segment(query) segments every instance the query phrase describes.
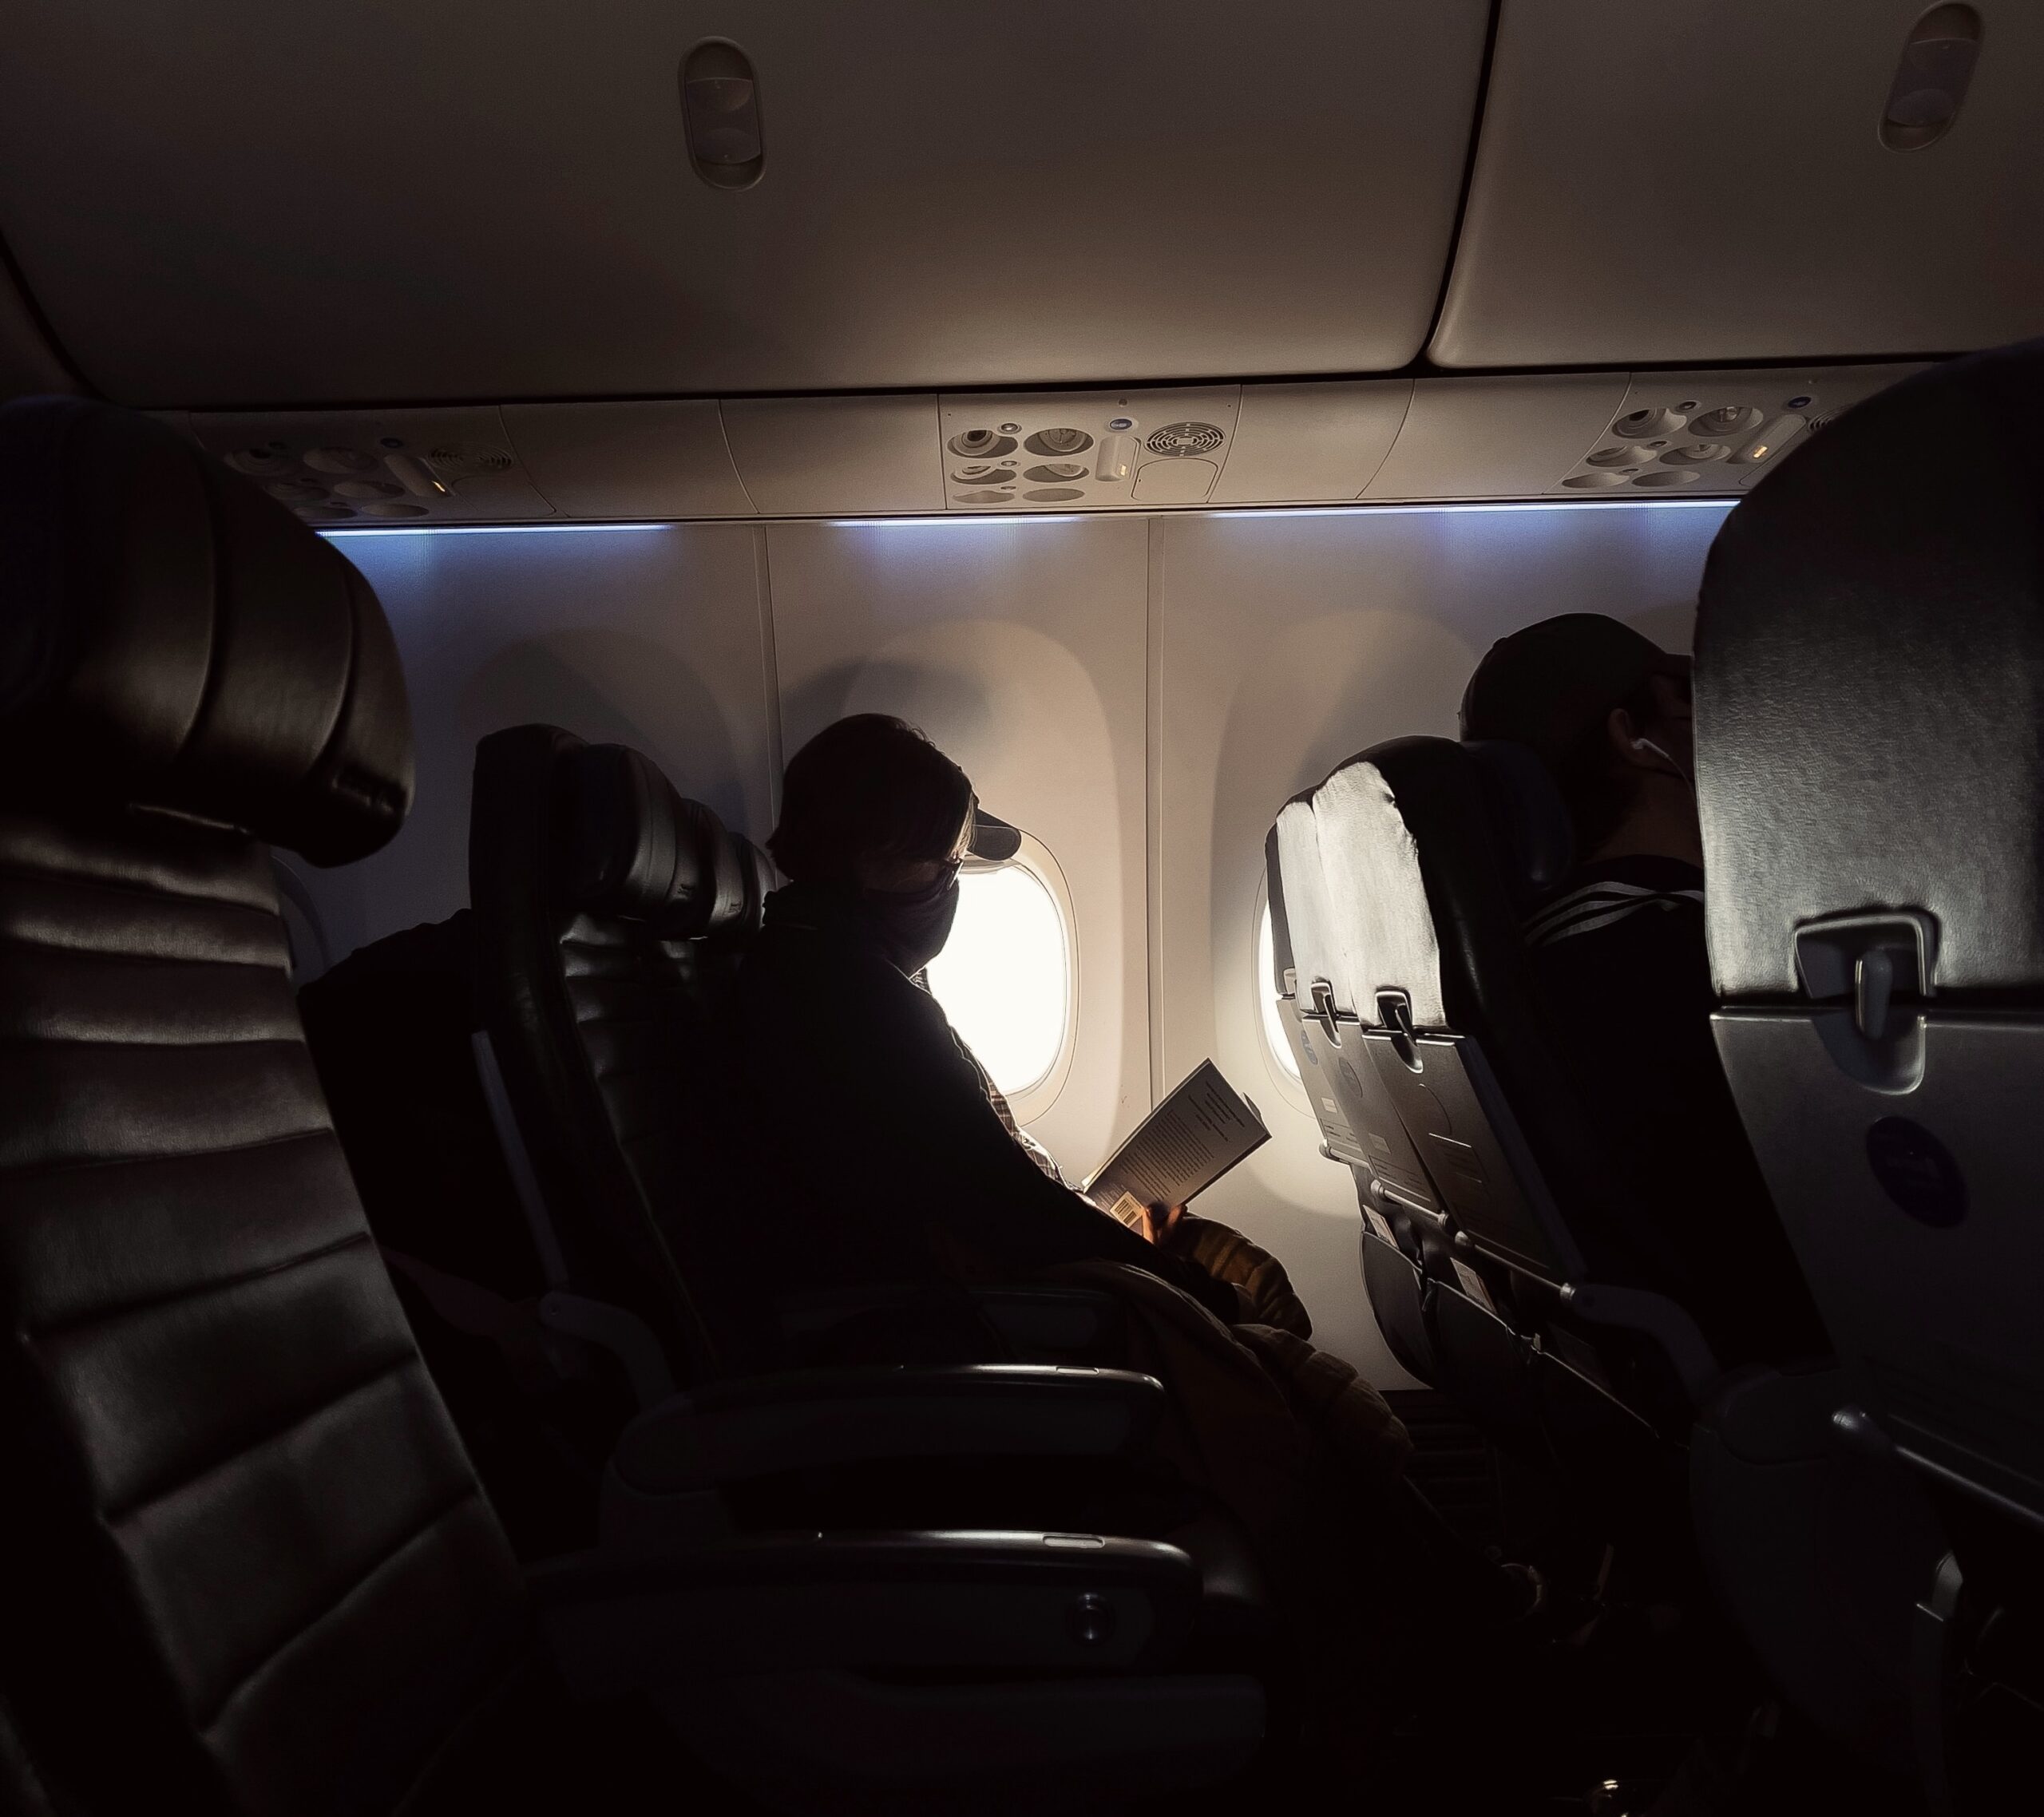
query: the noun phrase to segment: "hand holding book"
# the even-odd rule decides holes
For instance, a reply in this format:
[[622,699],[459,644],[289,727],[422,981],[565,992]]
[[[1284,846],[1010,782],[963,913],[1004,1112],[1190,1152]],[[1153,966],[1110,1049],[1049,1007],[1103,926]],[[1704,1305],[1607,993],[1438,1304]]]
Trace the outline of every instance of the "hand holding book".
[[1154,1242],[1170,1229],[1188,1201],[1268,1139],[1268,1131],[1254,1104],[1234,1091],[1210,1061],[1204,1062],[1158,1106],[1082,1190],[1095,1205]]

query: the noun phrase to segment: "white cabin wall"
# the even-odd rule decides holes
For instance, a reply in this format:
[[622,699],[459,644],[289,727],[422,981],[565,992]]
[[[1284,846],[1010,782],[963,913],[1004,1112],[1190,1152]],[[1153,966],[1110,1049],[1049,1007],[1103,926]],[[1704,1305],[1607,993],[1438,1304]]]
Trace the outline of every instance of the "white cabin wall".
[[756,839],[770,829],[781,756],[844,711],[893,711],[920,724],[968,768],[987,804],[1040,838],[1062,869],[1078,924],[1078,1051],[1063,1090],[1031,1125],[1075,1177],[1091,1170],[1165,1090],[1208,1055],[1266,1111],[1274,1139],[1202,1202],[1284,1259],[1326,1345],[1386,1385],[1402,1381],[1372,1321],[1357,1271],[1355,1200],[1346,1173],[1322,1159],[1303,1093],[1270,1064],[1258,1023],[1254,944],[1264,833],[1283,800],[1365,745],[1409,732],[1451,733],[1467,672],[1496,635],[1558,611],[1605,610],[1685,648],[1705,552],[1724,513],[1713,508],[1569,506],[709,525],[349,536],[339,544],[374,584],[391,618],[411,687],[418,754],[417,806],[393,845],[361,865],[307,875],[331,955],[463,905],[472,750],[486,731],[535,718],[645,750],[677,784]]
[[966,769],[988,810],[1023,826],[1047,848],[1064,873],[1076,924],[1079,996],[1075,1053],[1061,1091],[1031,1125],[1074,1179],[1090,1172],[1149,1107],[1145,903],[1145,733],[1147,526],[1130,518],[1035,518],[952,521],[788,523],[766,529],[783,737],[787,754],[839,715],[866,710],[896,713],[922,727]]
[[1377,1332],[1359,1282],[1356,1198],[1347,1170],[1325,1160],[1304,1092],[1270,1061],[1260,1025],[1255,941],[1266,833],[1284,801],[1369,744],[1409,734],[1454,734],[1460,696],[1471,668],[1496,637],[1563,611],[1600,611],[1630,621],[1670,647],[1687,649],[1704,556],[1724,514],[1716,509],[1535,509],[1190,515],[1161,520],[1153,583],[1160,601],[1155,644],[1157,758],[1152,778],[1155,897],[1159,905],[1153,1031],[1167,1089],[1208,1055],[1266,1111],[1274,1139],[1202,1198],[1199,1209],[1235,1225],[1284,1260],[1315,1323],[1317,1340],[1386,1386],[1406,1382]]
[[592,742],[625,742],[653,757],[682,792],[707,802],[734,826],[763,837],[774,778],[759,558],[763,532],[741,524],[590,529],[372,534],[340,537],[337,544],[374,584],[393,626],[411,695],[417,758],[416,802],[403,829],[385,850],[355,866],[304,874],[332,957],[400,928],[444,917],[465,905],[469,785],[476,741],[491,730],[535,720],[557,724]]

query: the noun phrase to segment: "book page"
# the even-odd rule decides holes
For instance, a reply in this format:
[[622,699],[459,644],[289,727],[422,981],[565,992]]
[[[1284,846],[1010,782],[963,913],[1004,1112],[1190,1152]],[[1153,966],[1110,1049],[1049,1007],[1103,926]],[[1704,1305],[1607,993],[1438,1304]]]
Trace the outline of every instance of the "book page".
[[1140,1231],[1145,1207],[1185,1203],[1268,1140],[1268,1131],[1253,1104],[1237,1093],[1210,1061],[1203,1063],[1151,1114],[1089,1182],[1086,1194],[1097,1206]]

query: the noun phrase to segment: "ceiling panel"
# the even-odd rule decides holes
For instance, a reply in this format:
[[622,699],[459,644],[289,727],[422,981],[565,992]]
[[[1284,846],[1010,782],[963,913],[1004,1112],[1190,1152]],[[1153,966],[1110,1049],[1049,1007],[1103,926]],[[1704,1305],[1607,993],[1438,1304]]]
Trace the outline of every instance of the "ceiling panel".
[[1898,81],[1912,27],[1970,10],[1906,0],[1503,0],[1472,189],[1432,357],[1447,366],[1487,367],[1850,358],[1964,350],[2044,332],[2044,159],[2037,155],[2038,95],[2044,90],[2044,9],[2034,0],[1978,0],[1979,53],[1955,119],[1935,142],[1898,149],[1923,134],[1883,130],[1890,112],[1932,114],[1948,103],[1935,61]]
[[[1090,382],[1397,368],[1417,354],[1437,297],[1464,165],[1487,8],[1482,2],[1121,0],[1111,6],[960,6],[953,0],[807,0],[358,1],[340,10],[232,0],[196,7],[102,0],[8,9],[9,56],[0,66],[0,229],[84,375],[113,397],[141,405],[221,407]],[[679,94],[683,56],[712,34],[736,40],[755,69],[764,164],[751,188],[713,187],[693,168]]]

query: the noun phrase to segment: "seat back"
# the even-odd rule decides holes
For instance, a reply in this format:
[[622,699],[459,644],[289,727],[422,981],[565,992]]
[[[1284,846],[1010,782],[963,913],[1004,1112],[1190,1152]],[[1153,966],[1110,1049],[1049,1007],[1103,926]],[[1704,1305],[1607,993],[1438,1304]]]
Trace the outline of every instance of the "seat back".
[[[1522,921],[1530,906],[1567,870],[1572,843],[1566,811],[1536,758],[1517,746],[1409,738],[1376,746],[1340,767],[1309,795],[1329,916],[1339,931],[1360,1043],[1432,1186],[1434,1208],[1414,1217],[1424,1253],[1426,1312],[1441,1384],[1474,1407],[1497,1435],[1559,1451],[1571,1467],[1627,1474],[1646,1436],[1640,1415],[1666,1426],[1684,1418],[1687,1394],[1713,1371],[1692,1323],[1671,1303],[1633,1292],[1614,1296],[1583,1231],[1624,1228],[1622,1196],[1552,1053],[1526,960]],[[1602,1320],[1616,1304],[1627,1325],[1666,1326],[1647,1339],[1612,1332]]]
[[330,865],[366,854],[392,837],[410,802],[412,759],[404,687],[389,628],[362,577],[283,508],[156,423],[80,400],[36,399],[0,407],[0,1372],[11,1470],[0,1507],[0,1686],[61,1808],[380,1814],[406,1804],[519,1665],[523,1593],[510,1554],[420,1360],[367,1230],[301,1036],[266,841]]
[[718,1372],[752,1321],[727,1295],[701,1308],[685,1284],[699,1269],[717,1273],[712,1254],[719,1216],[743,1201],[714,1127],[715,1078],[708,1035],[715,997],[760,924],[770,869],[762,853],[726,830],[710,809],[681,798],[649,758],[623,746],[593,746],[552,726],[525,726],[490,734],[477,748],[469,853],[478,1003],[511,1110],[566,1266],[567,1285],[639,1315],[662,1338],[677,1373],[698,1380]]
[[[1565,814],[1551,802],[1551,836],[1531,865],[1520,864],[1501,835],[1507,788],[1540,808],[1550,806],[1551,786],[1528,774],[1515,748],[1410,738],[1379,746],[1337,770],[1314,795],[1329,892],[1346,927],[1381,929],[1357,955],[1356,991],[1378,1004],[1384,1076],[1434,1179],[1448,1217],[1476,1251],[1553,1286],[1584,1277],[1583,1256],[1550,1190],[1557,1178],[1579,1197],[1577,1158],[1547,1135],[1567,1130],[1570,1106],[1555,1102],[1554,1071],[1525,964],[1522,910],[1568,861]],[[1535,1130],[1527,1131],[1521,1106],[1533,1110]]]
[[[2044,1521],[2044,1333],[2034,1292],[2044,1267],[2034,1119],[2044,1087],[2044,761],[2043,469],[2034,441],[2044,392],[2044,342],[1939,367],[1860,407],[1812,441],[1729,519],[1710,556],[1698,623],[1697,781],[1711,884],[1707,910],[1719,1045],[1739,1106],[1793,1245],[1865,1408],[1903,1451],[1936,1475]],[[1896,448],[1948,451],[1933,460],[1896,461]]]
[[1368,1036],[1377,1018],[1374,999],[1359,1002],[1352,981],[1357,970],[1329,899],[1317,821],[1310,795],[1301,795],[1282,809],[1266,840],[1266,878],[1281,1019],[1322,1135],[1322,1153],[1351,1170],[1362,1215],[1359,1254],[1365,1288],[1381,1333],[1400,1364],[1425,1383],[1437,1384],[1441,1372],[1432,1334],[1428,1257],[1439,1245],[1439,1197],[1382,1079]]

